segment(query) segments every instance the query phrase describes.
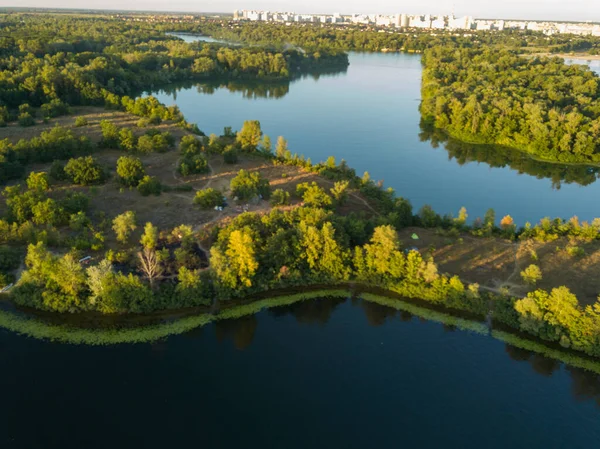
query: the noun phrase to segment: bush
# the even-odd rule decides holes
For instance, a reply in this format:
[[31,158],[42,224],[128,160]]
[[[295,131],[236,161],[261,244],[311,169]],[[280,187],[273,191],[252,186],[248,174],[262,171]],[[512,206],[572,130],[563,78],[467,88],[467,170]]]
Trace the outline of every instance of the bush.
[[89,124],[88,120],[84,117],[80,116],[81,117],[77,117],[75,121],[75,126],[77,127],[81,127],[88,126]]
[[152,194],[157,196],[161,194],[162,190],[161,184],[157,178],[146,175],[139,183],[137,187],[138,191],[144,196],[148,196]]
[[575,258],[579,258],[584,256],[586,251],[582,248],[578,246],[570,246],[568,247],[567,248],[567,252],[571,257]]
[[225,199],[222,193],[212,188],[208,188],[203,190],[197,191],[194,199],[194,203],[200,206],[204,209],[211,209],[217,206],[223,205]]
[[50,168],[49,173],[50,177],[55,180],[58,181],[64,181],[68,179],[68,177],[66,173],[65,172],[65,164],[57,160],[53,162]]
[[232,146],[228,146],[223,153],[224,162],[228,164],[236,164],[238,161],[238,153],[236,148]]
[[230,185],[233,195],[242,201],[247,200],[259,195],[266,199],[268,199],[270,195],[270,190],[269,181],[257,172],[248,172],[245,170],[240,170],[237,176],[232,179]]
[[288,205],[290,202],[290,193],[282,189],[277,189],[272,193],[270,202],[272,206],[279,206]]
[[23,113],[18,116],[18,124],[23,127],[27,127],[34,126],[36,123],[34,117],[29,113]]
[[179,173],[184,176],[188,176],[192,174],[197,174],[208,173],[210,170],[208,166],[208,162],[204,155],[200,154],[190,154],[188,153],[180,160],[178,168]]
[[520,274],[522,279],[527,283],[531,285],[535,285],[539,281],[542,279],[542,273],[540,268],[536,264],[531,264],[524,270]]
[[117,162],[117,174],[120,180],[125,186],[136,187],[145,176],[145,171],[142,163],[139,158],[130,156],[121,156]]
[[81,185],[89,185],[101,183],[106,177],[103,169],[97,161],[92,156],[88,156],[69,160],[64,169],[65,173],[73,183]]

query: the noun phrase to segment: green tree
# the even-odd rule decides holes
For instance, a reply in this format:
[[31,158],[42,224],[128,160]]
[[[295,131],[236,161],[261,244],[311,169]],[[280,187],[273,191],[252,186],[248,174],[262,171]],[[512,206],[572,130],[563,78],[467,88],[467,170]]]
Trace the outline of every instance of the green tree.
[[140,242],[144,248],[152,250],[156,249],[158,242],[158,229],[152,223],[148,222],[145,226],[143,235],[142,236]]
[[259,121],[245,121],[241,130],[237,134],[236,140],[242,148],[247,151],[251,151],[256,150],[259,143],[263,134],[261,128]]
[[225,199],[221,192],[215,189],[211,188],[201,190],[197,191],[194,200],[194,204],[200,205],[204,209],[211,209],[217,206],[223,205]]
[[286,140],[283,136],[279,136],[277,142],[275,154],[277,158],[285,159],[287,154],[289,153],[288,144]]
[[136,220],[136,216],[135,212],[131,211],[127,211],[114,218],[112,228],[116,235],[117,240],[121,243],[126,244],[131,234],[137,227]]
[[49,178],[47,172],[31,172],[27,179],[27,183],[28,189],[33,191],[44,192],[49,190]]
[[527,283],[531,285],[534,285],[542,279],[542,272],[540,268],[535,264],[531,264],[520,273],[522,279]]
[[346,203],[348,196],[349,181],[345,180],[346,181],[338,181],[334,183],[334,187],[330,189],[332,195],[338,205],[342,205]]
[[270,192],[269,181],[258,172],[249,172],[245,170],[240,170],[237,176],[232,179],[230,183],[230,187],[233,195],[234,196],[243,201],[248,200],[256,196],[260,195],[264,198],[269,198]]
[[145,171],[142,162],[139,158],[131,156],[121,156],[117,162],[117,173],[122,183],[128,186],[136,187],[145,176]]
[[142,196],[146,196],[153,195],[157,196],[161,194],[162,190],[162,186],[159,180],[155,177],[151,177],[147,175],[142,178],[137,187],[138,190]]
[[271,196],[270,202],[272,206],[282,206],[290,204],[290,193],[282,189],[277,189],[275,190],[274,190]]
[[64,170],[66,174],[74,184],[87,185],[96,184],[101,182],[105,179],[105,175],[104,171],[98,162],[91,156],[83,157],[75,159],[70,159],[66,165]]

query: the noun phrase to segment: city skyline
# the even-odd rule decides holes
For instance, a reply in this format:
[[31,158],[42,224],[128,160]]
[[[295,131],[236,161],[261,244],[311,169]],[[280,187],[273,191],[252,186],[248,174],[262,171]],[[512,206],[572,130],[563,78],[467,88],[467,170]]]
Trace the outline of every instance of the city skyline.
[[[449,14],[453,12],[458,16],[466,15],[481,18],[564,21],[584,22],[589,21],[600,22],[600,8],[594,6],[594,0],[570,0],[568,6],[561,0],[505,0],[501,2],[484,3],[474,0],[423,0],[416,5],[412,2],[400,2],[389,0],[377,0],[366,3],[362,0],[308,0],[304,1],[242,0],[208,1],[186,0],[129,0],[125,9],[121,0],[87,0],[84,9],[172,12],[215,12],[228,13],[236,9],[287,11],[310,14],[320,14],[338,12],[344,14],[362,13],[389,14],[399,13],[416,14]],[[0,7],[81,8],[83,4],[78,0],[0,0]]]

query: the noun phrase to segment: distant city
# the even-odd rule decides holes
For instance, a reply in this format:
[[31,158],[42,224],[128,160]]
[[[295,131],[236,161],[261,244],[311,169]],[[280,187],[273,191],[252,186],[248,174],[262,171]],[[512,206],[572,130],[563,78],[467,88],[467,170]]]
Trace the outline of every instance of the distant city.
[[327,15],[299,14],[295,13],[248,10],[236,10],[233,15],[235,21],[256,21],[290,23],[295,22],[340,24],[360,24],[384,27],[427,29],[467,30],[506,30],[510,29],[538,31],[550,35],[559,33],[596,36],[600,36],[600,24],[576,22],[529,21],[523,20],[503,20],[475,19],[471,16],[457,17],[453,15],[419,15],[397,14],[392,15],[364,14],[343,15],[338,13]]

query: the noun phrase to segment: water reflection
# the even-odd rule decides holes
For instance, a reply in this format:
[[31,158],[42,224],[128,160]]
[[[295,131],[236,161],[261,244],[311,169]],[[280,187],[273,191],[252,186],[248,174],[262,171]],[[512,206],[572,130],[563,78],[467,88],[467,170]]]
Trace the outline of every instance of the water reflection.
[[153,94],[165,94],[173,97],[173,101],[177,102],[177,94],[181,91],[185,91],[195,87],[198,94],[207,94],[211,95],[215,93],[220,89],[226,89],[230,92],[235,93],[241,93],[243,98],[248,99],[257,99],[261,98],[276,99],[282,98],[289,93],[291,85],[297,81],[309,78],[317,81],[324,77],[333,77],[345,75],[347,73],[348,67],[344,65],[315,68],[309,68],[293,76],[291,80],[270,82],[264,81],[230,80],[225,79],[204,81],[205,82],[191,81],[179,82],[166,85],[153,92]]
[[[348,301],[352,304],[354,308],[362,311],[367,322],[373,327],[380,327],[387,323],[391,325],[399,325],[403,322],[430,324],[428,320],[421,318],[414,320],[412,314],[356,298],[349,299],[335,298],[323,298],[270,309],[266,313],[275,318],[291,316],[300,324],[325,326],[330,320],[335,310]],[[564,365],[560,362],[531,351],[521,349],[505,343],[505,352],[511,360],[520,363],[529,363],[535,373],[545,377],[550,377],[559,372],[563,367],[570,376],[572,381],[572,394],[578,400],[594,400],[600,407],[600,375],[581,369]],[[238,319],[219,321],[214,324],[214,329],[216,337],[219,342],[226,342],[231,341],[237,350],[243,350],[249,348],[257,332],[259,318],[255,315]],[[443,324],[444,332],[454,333],[458,331],[455,326]],[[193,337],[194,333],[188,333],[187,338]],[[199,336],[201,331],[194,335]]]
[[443,145],[447,152],[450,160],[454,159],[460,166],[472,162],[481,162],[493,167],[508,167],[522,174],[527,174],[540,179],[550,179],[553,189],[559,190],[563,184],[577,184],[584,186],[590,185],[598,179],[600,171],[599,167],[580,165],[567,165],[537,161],[519,151],[504,147],[470,144],[449,137],[443,131],[430,127],[421,121],[420,127],[421,131],[419,135],[421,142],[429,141],[433,149]]

